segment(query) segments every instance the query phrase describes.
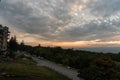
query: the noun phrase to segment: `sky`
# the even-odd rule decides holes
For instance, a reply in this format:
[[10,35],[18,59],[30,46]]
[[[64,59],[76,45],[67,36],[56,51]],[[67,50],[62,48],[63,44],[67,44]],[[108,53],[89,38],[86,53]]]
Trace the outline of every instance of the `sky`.
[[21,42],[23,39],[26,44],[35,45],[41,44],[43,46],[60,46],[66,48],[77,48],[75,49],[82,48],[99,48],[103,50],[102,48],[110,50],[113,48],[120,47],[120,0],[1,0],[0,5],[0,23],[5,26],[8,26],[10,29],[11,35],[16,35],[17,37],[18,42]]

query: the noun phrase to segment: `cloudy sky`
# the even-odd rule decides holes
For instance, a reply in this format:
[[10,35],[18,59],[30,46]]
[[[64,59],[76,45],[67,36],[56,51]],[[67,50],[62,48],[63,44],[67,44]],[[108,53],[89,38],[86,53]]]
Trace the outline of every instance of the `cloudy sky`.
[[1,0],[0,7],[0,23],[6,26],[9,26],[12,35],[16,35],[18,39],[18,41],[20,41],[24,40],[27,44],[35,45],[40,44],[46,46],[58,46],[67,47],[71,48],[71,47],[75,48],[96,47],[119,47],[120,45],[120,0]]

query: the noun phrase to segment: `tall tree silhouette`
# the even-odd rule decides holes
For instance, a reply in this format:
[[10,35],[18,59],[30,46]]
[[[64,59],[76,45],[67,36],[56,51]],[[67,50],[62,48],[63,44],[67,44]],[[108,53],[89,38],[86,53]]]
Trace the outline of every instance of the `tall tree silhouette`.
[[19,46],[19,49],[20,51],[24,51],[25,50],[25,46],[24,41],[23,39]]
[[17,51],[18,49],[18,43],[16,39],[16,36],[12,37],[11,38],[8,44],[9,44],[9,50],[13,52]]

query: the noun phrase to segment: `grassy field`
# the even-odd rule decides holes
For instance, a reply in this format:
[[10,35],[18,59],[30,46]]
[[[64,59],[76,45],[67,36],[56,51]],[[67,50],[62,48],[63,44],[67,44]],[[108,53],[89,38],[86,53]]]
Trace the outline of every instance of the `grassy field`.
[[[0,80],[71,80],[66,77],[50,69],[49,68],[36,66],[34,63],[35,62],[30,59],[19,59],[21,58],[17,59],[17,61],[13,62],[0,62]],[[28,63],[29,61],[29,65]]]

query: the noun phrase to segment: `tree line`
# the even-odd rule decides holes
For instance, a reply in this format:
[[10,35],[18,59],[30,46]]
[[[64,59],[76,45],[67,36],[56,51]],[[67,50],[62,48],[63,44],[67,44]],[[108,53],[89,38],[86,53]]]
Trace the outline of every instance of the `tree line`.
[[16,37],[12,37],[9,42],[10,55],[14,55],[11,53],[13,53],[19,50],[20,51],[24,51],[31,54],[32,55],[36,55],[38,58],[39,56],[44,58],[62,65],[72,67],[70,68],[75,68],[79,72],[78,76],[86,80],[120,80],[120,53],[116,54],[110,53],[101,53],[86,51],[80,50],[68,49],[64,49],[60,47],[44,47],[40,45],[36,46],[25,45],[24,42],[21,42],[19,45],[16,39]]

